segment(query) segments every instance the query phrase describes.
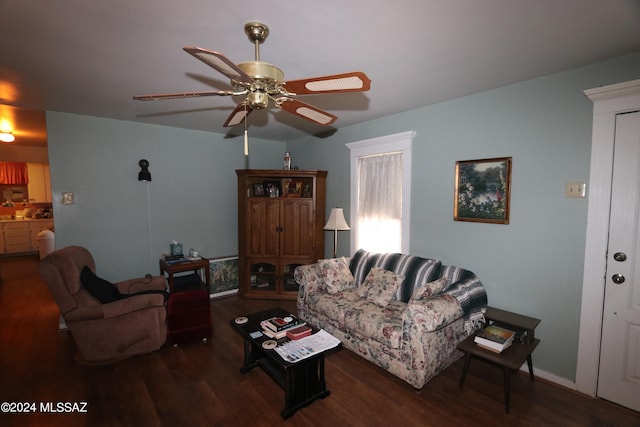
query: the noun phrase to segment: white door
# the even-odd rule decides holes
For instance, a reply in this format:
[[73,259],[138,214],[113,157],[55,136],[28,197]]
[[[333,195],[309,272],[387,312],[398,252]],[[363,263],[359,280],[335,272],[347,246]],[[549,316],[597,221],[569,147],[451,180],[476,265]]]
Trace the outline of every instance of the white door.
[[619,114],[616,119],[616,128],[609,236],[609,242],[607,254],[607,271],[605,281],[605,301],[604,306],[600,366],[598,380],[598,396],[640,412],[640,156],[640,112]]

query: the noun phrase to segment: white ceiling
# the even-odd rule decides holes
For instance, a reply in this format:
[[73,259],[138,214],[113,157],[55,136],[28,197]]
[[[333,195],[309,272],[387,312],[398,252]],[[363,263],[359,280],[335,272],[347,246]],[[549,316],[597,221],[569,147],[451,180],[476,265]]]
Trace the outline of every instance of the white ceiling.
[[[21,108],[13,110],[52,110],[238,135],[242,130],[221,127],[238,100],[226,96],[144,102],[131,99],[138,94],[229,89],[226,78],[182,50],[183,46],[193,45],[221,52],[235,63],[254,59],[254,48],[243,32],[245,21],[266,22],[271,33],[261,48],[261,59],[285,70],[285,80],[290,80],[360,70],[372,79],[371,91],[362,93],[313,95],[300,98],[339,117],[329,130],[272,107],[249,116],[250,135],[273,140],[291,140],[455,98],[630,53],[640,51],[640,0],[331,0],[313,1],[257,0],[112,0],[108,1],[66,0],[0,0],[0,103]],[[15,123],[18,137],[21,124]]]

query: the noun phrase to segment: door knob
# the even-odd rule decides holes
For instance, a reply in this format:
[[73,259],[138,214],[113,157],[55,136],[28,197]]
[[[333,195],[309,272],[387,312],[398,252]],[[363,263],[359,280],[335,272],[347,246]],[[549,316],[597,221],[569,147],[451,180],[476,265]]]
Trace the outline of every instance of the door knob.
[[616,252],[613,256],[614,260],[618,262],[622,262],[626,261],[627,257],[625,253],[621,252]]
[[616,284],[621,284],[625,282],[625,278],[623,275],[619,274],[614,274],[612,277],[612,281]]

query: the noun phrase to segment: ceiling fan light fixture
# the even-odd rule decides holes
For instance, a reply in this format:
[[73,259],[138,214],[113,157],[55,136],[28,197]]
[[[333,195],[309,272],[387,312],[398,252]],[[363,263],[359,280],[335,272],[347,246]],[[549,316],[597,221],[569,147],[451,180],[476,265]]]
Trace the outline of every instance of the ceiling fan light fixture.
[[254,109],[262,109],[268,107],[268,95],[264,92],[250,92],[247,98],[247,101],[250,107]]
[[1,132],[0,133],[0,142],[5,143],[12,143],[15,141],[15,137],[12,132],[8,131],[3,131]]
[[250,76],[255,80],[264,80],[269,83],[278,84],[284,82],[284,72],[279,68],[272,64],[261,61],[250,61],[248,62],[242,62],[237,64],[238,68],[240,69]]

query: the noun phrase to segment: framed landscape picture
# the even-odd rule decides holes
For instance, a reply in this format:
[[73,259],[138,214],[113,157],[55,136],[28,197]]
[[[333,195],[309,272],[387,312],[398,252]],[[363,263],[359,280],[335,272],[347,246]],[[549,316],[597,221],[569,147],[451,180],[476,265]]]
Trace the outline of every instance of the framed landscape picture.
[[231,256],[214,259],[210,259],[209,263],[210,275],[210,288],[209,292],[211,297],[216,297],[230,294],[237,293],[239,284],[238,265],[238,256]]
[[464,221],[503,224],[509,224],[511,175],[512,158],[508,157],[498,158],[461,161],[456,161],[455,178],[454,221]]

